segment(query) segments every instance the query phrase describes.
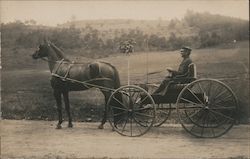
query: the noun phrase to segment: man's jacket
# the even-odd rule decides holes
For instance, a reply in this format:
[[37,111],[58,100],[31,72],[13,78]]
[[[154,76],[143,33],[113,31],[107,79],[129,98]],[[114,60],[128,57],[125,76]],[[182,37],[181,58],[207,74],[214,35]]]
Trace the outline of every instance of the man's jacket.
[[188,71],[188,67],[192,62],[192,61],[189,57],[184,59],[183,60],[179,66],[178,71],[174,71],[173,74],[174,77],[185,77],[186,74],[187,76]]

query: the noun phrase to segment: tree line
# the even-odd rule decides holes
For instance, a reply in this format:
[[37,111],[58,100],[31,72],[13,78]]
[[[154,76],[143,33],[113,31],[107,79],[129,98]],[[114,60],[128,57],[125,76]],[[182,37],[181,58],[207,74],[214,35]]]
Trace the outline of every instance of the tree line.
[[[196,48],[203,48],[215,46],[224,43],[228,43],[234,41],[249,40],[249,25],[248,21],[239,19],[217,15],[213,15],[209,13],[196,13],[189,10],[181,21],[176,19],[169,21],[166,31],[162,31],[160,35],[154,33],[148,34],[142,29],[138,28],[123,30],[125,29],[115,29],[105,33],[92,27],[90,25],[83,28],[77,28],[73,26],[67,28],[57,27],[51,27],[37,26],[35,22],[29,23],[25,23],[18,21],[6,24],[1,24],[2,40],[2,47],[14,45],[30,48],[35,47],[42,43],[44,38],[48,38],[58,46],[62,48],[71,49],[77,49],[79,48],[87,50],[94,53],[104,53],[102,52],[116,53],[119,47],[119,43],[125,40],[132,39],[136,42],[135,51],[162,51],[179,49],[181,46],[186,45]],[[193,34],[177,34],[182,30],[187,30]],[[155,29],[159,29],[163,26],[157,25]],[[108,35],[112,33],[112,36]]]

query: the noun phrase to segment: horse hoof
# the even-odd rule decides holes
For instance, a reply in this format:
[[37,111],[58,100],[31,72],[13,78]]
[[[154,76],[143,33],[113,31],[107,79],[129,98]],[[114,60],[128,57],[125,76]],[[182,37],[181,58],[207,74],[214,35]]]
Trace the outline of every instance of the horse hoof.
[[98,128],[100,129],[104,129],[103,125],[99,125]]
[[71,123],[69,123],[68,126],[68,128],[73,128],[73,124]]
[[56,129],[62,129],[62,126],[61,125],[57,125]]

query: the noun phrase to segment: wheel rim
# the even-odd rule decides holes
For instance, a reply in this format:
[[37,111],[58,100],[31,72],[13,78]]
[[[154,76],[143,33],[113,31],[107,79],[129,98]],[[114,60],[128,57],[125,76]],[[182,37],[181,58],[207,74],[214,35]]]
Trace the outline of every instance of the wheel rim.
[[[151,96],[143,89],[139,87],[135,86],[124,86],[114,91],[116,92],[113,92],[109,99],[107,104],[109,109],[108,110],[108,117],[111,125],[114,130],[120,134],[126,136],[134,137],[143,135],[144,134],[151,128],[153,123],[154,123],[155,117],[155,109],[154,102]],[[144,104],[142,102],[146,100],[150,101],[149,104]],[[141,98],[143,94],[147,95],[143,98]]]
[[235,114],[237,110],[238,105],[236,97],[232,90],[226,85],[218,80],[210,79],[202,79],[193,82],[186,86],[180,93],[177,100],[177,110],[180,121],[185,130],[186,130],[191,134],[197,137],[212,138],[218,137],[224,134],[229,131],[235,122]]
[[155,127],[159,127],[160,126],[166,122],[170,116],[171,112],[171,104],[168,104],[162,103],[160,104],[156,104],[156,116],[155,121],[153,126]]

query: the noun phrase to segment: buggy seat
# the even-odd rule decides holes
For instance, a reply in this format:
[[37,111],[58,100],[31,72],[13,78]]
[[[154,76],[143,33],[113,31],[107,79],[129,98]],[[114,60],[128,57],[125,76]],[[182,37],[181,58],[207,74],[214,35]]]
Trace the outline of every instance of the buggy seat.
[[167,91],[166,91],[165,95],[152,94],[152,96],[156,103],[175,103],[177,99],[179,94],[184,87],[189,83],[196,80],[197,78],[196,66],[194,63],[190,63],[188,67],[188,71],[185,75],[177,76],[171,81],[169,83],[167,87]]

